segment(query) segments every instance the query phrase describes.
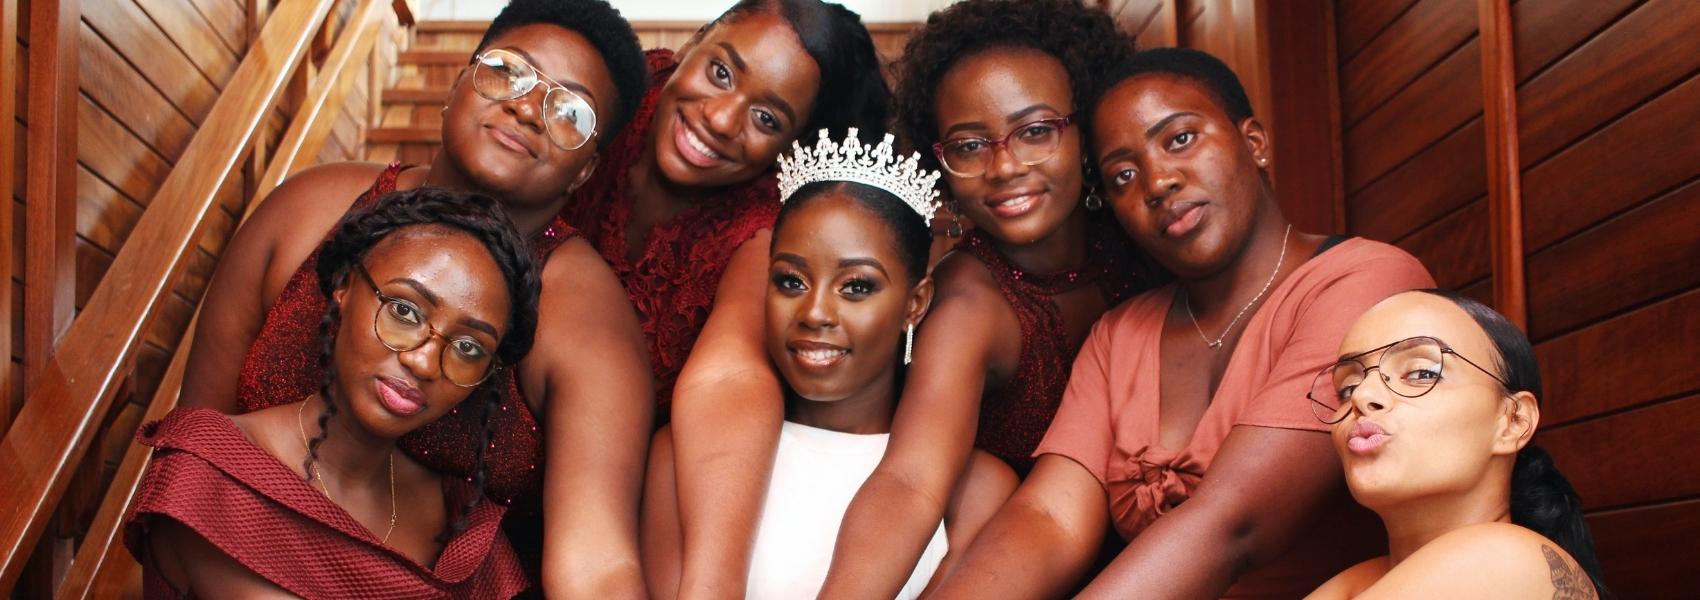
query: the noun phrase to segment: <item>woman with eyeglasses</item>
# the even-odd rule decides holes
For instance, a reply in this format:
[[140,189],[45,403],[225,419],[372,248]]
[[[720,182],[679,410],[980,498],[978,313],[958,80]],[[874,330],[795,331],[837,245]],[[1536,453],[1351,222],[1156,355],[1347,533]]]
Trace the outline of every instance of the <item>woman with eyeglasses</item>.
[[[768,248],[778,205],[773,173],[776,157],[801,135],[828,128],[841,137],[850,126],[866,131],[883,131],[889,96],[871,38],[855,12],[818,0],[743,0],[703,27],[676,52],[650,50],[651,80],[635,119],[608,148],[602,166],[566,208],[566,220],[583,232],[621,279],[642,325],[655,388],[658,421],[671,420],[680,463],[693,466],[678,477],[685,544],[682,594],[735,594],[743,588],[753,530],[780,425],[778,377],[767,364],[761,337]],[[771,410],[747,419],[738,414],[751,396],[773,398]]]
[[848,511],[826,589],[826,596],[889,597],[916,562],[974,448],[984,449],[1025,476],[1033,466],[1033,453],[1060,403],[1073,359],[1092,324],[1106,310],[1162,281],[1165,276],[1140,255],[1093,189],[1079,112],[1103,71],[1132,54],[1135,43],[1103,12],[1070,0],[968,0],[934,14],[911,39],[899,64],[896,98],[900,125],[927,165],[942,170],[951,208],[947,234],[962,240],[933,270],[939,292],[927,326],[916,332],[915,353],[896,416],[889,453],[863,487]]
[[[488,494],[511,508],[507,529],[528,569],[555,595],[643,596],[636,546],[636,514],[646,447],[654,412],[641,332],[618,281],[596,253],[559,215],[571,192],[596,170],[600,153],[634,112],[643,93],[645,67],[635,34],[615,9],[601,0],[515,0],[494,19],[468,65],[457,77],[443,109],[441,149],[428,167],[340,162],[307,169],[282,183],[234,236],[214,275],[193,344],[184,390],[185,403],[235,414],[295,402],[315,389],[323,375],[317,360],[316,326],[327,307],[313,287],[317,249],[336,220],[388,192],[428,186],[487,194],[503,204],[541,265],[544,288],[538,350],[491,385],[503,398],[488,422],[500,443],[489,449]],[[425,466],[455,477],[472,477],[486,414],[477,408],[455,412],[399,441],[403,451]]]
[[1095,563],[1107,522],[1127,544],[1077,595],[1082,598],[1296,597],[1368,553],[1372,544],[1355,528],[1327,434],[1301,401],[1315,369],[1330,362],[1350,321],[1380,299],[1433,282],[1416,258],[1384,243],[1296,233],[1283,215],[1266,171],[1272,159],[1267,135],[1232,70],[1208,54],[1188,49],[1146,50],[1108,72],[1103,93],[1087,103],[1092,159],[1102,174],[1107,203],[1139,246],[1175,275],[1177,282],[1113,308],[1096,323],[1077,359],[1060,407],[1039,448],[1036,467],[975,541],[960,566],[941,585],[937,598],[1055,598],[1072,592]]
[[443,475],[397,449],[400,438],[446,416],[470,399],[488,416],[500,401],[498,374],[513,369],[532,347],[538,315],[539,277],[531,252],[499,205],[488,197],[423,188],[387,195],[352,212],[335,226],[314,267],[315,289],[329,305],[320,322],[316,357],[324,374],[316,388],[293,402],[232,416],[189,403],[141,429],[139,440],[156,449],[126,525],[126,544],[143,566],[145,598],[304,597],[510,598],[529,585],[498,524],[505,508],[485,498],[487,448],[505,443],[487,429],[475,438],[474,477]]
[[1316,590],[1310,598],[1400,598],[1589,599],[1607,596],[1579,498],[1547,453],[1530,442],[1540,422],[1541,379],[1535,355],[1527,337],[1504,317],[1483,304],[1450,291],[1430,289],[1399,294],[1381,302],[1358,318],[1340,345],[1340,360],[1317,375],[1308,394],[1318,419],[1332,426],[1332,438],[1353,497],[1382,517],[1388,540],[1388,554],[1351,567]]

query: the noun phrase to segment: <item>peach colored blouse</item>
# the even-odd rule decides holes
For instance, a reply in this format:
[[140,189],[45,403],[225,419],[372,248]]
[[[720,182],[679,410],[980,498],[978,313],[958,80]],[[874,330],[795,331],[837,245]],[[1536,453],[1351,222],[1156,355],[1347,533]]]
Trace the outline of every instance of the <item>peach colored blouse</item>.
[[1159,351],[1162,325],[1178,288],[1172,285],[1135,298],[1105,314],[1093,329],[1077,359],[1059,411],[1035,455],[1048,453],[1066,456],[1088,469],[1105,487],[1115,528],[1129,541],[1162,515],[1185,501],[1205,477],[1214,456],[1234,426],[1250,426],[1323,431],[1329,428],[1313,416],[1305,395],[1316,372],[1335,360],[1343,335],[1359,315],[1384,298],[1404,290],[1434,286],[1433,280],[1418,260],[1391,245],[1353,237],[1313,257],[1278,286],[1251,317],[1209,405],[1186,447],[1174,449],[1159,446]]

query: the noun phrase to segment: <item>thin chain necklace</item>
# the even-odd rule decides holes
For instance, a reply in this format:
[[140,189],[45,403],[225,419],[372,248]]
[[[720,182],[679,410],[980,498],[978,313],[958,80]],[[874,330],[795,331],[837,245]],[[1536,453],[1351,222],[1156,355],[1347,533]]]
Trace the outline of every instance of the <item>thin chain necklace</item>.
[[[380,543],[387,543],[397,524],[397,511],[394,472],[393,449],[388,456],[389,486],[391,510],[388,527]],[[303,414],[307,401],[303,401],[298,405],[297,418],[298,429],[304,449],[311,453],[311,447],[303,423]],[[319,489],[328,500],[335,501],[331,498],[324,480],[320,475],[316,462],[312,462],[310,466],[312,479],[317,481]]]
[[1226,327],[1220,336],[1212,339],[1203,331],[1190,307],[1190,296],[1183,291],[1183,302],[1188,315],[1202,339],[1212,349],[1218,349],[1222,346],[1225,339],[1233,329],[1237,323],[1269,290],[1276,278],[1283,264],[1292,227],[1289,223],[1283,238],[1283,242],[1277,264],[1260,292],[1239,311]]

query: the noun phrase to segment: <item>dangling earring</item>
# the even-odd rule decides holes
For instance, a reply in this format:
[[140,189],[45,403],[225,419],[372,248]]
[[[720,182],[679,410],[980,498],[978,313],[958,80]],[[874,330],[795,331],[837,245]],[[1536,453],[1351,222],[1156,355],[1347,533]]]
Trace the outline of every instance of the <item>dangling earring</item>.
[[955,238],[960,238],[965,233],[960,222],[960,207],[957,201],[952,200],[948,203],[948,207],[951,214],[951,221],[946,232],[948,237]]
[[914,330],[914,324],[909,324],[906,329],[906,340],[904,354],[903,364],[908,366],[912,361],[913,344]]
[[1088,187],[1086,198],[1084,200],[1084,204],[1087,209],[1091,211],[1096,211],[1102,208],[1103,203],[1101,198],[1097,193],[1095,189]]
[[1083,174],[1083,180],[1085,184],[1086,197],[1084,199],[1085,208],[1092,212],[1101,209],[1103,205],[1102,198],[1097,194],[1096,187],[1092,182],[1096,179],[1096,173],[1088,159],[1082,158]]
[[442,114],[446,115],[446,113],[449,107],[445,104],[442,108],[440,112]]

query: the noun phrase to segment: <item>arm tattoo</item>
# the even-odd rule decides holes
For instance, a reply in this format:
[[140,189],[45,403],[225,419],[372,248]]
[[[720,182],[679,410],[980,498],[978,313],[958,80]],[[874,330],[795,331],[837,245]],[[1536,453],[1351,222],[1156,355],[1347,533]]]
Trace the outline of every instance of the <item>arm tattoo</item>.
[[1548,565],[1551,582],[1554,588],[1553,600],[1593,600],[1597,598],[1592,581],[1573,567],[1556,551],[1551,546],[1542,545],[1542,551]]

